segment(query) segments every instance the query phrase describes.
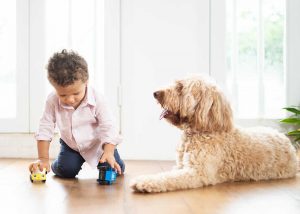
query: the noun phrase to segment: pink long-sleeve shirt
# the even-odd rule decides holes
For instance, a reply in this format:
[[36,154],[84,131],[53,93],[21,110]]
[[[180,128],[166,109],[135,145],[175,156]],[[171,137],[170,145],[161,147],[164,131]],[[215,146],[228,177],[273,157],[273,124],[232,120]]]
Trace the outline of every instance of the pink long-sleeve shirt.
[[84,98],[80,105],[75,110],[73,107],[67,106],[61,103],[58,97],[54,92],[49,95],[47,99],[45,109],[42,117],[40,120],[39,128],[35,135],[36,140],[43,140],[51,142],[54,134],[55,127],[57,126],[60,132],[61,139],[71,148],[81,154],[81,155],[90,166],[96,167],[103,152],[102,147],[104,143],[110,143],[116,145],[121,143],[121,138],[116,128],[114,121],[102,95],[96,93],[94,89],[90,87],[88,87]]

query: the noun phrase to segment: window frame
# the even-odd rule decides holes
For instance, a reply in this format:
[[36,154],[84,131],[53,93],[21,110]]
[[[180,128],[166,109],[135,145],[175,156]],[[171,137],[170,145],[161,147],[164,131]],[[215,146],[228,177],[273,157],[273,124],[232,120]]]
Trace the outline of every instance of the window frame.
[[35,132],[39,122],[39,119],[42,115],[44,109],[45,97],[45,67],[44,63],[45,55],[45,32],[44,28],[45,18],[44,16],[45,12],[45,1],[34,0],[30,0],[29,5],[30,9],[29,20],[30,24],[29,37],[30,50],[29,51],[29,65],[30,69],[29,74],[29,99],[29,123],[28,132]]

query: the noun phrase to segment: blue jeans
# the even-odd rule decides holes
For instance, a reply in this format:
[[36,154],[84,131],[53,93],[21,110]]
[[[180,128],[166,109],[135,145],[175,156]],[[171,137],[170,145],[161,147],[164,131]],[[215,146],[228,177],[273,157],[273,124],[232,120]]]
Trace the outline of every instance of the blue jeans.
[[[80,155],[80,153],[72,149],[61,139],[60,138],[61,149],[60,147],[60,152],[56,160],[51,164],[51,168],[54,173],[55,174],[60,177],[67,178],[74,178],[79,172],[82,168],[81,168],[84,162],[85,162],[84,158]],[[123,173],[125,169],[125,165],[123,161],[120,157],[117,150],[115,148],[114,155],[116,162],[120,165],[122,172]],[[106,164],[108,163],[103,163]]]

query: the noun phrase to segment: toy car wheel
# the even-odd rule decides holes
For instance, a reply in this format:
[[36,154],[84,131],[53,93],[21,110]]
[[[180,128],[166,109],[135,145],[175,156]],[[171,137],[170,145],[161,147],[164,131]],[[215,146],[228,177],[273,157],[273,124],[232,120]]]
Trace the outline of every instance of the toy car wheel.
[[30,180],[33,184],[33,181],[31,177],[31,174],[30,176]]
[[44,183],[47,181],[45,180],[41,181]]

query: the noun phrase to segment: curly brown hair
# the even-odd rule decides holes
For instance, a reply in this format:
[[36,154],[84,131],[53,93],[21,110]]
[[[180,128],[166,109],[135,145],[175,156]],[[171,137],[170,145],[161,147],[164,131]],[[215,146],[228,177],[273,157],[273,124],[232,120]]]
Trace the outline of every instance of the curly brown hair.
[[49,59],[47,67],[48,76],[48,80],[51,82],[63,87],[66,86],[73,84],[75,81],[80,80],[84,83],[88,80],[89,76],[88,71],[88,67],[87,63],[84,58],[79,55],[73,51],[68,51],[64,48],[61,52],[57,52],[53,54],[53,56]]

